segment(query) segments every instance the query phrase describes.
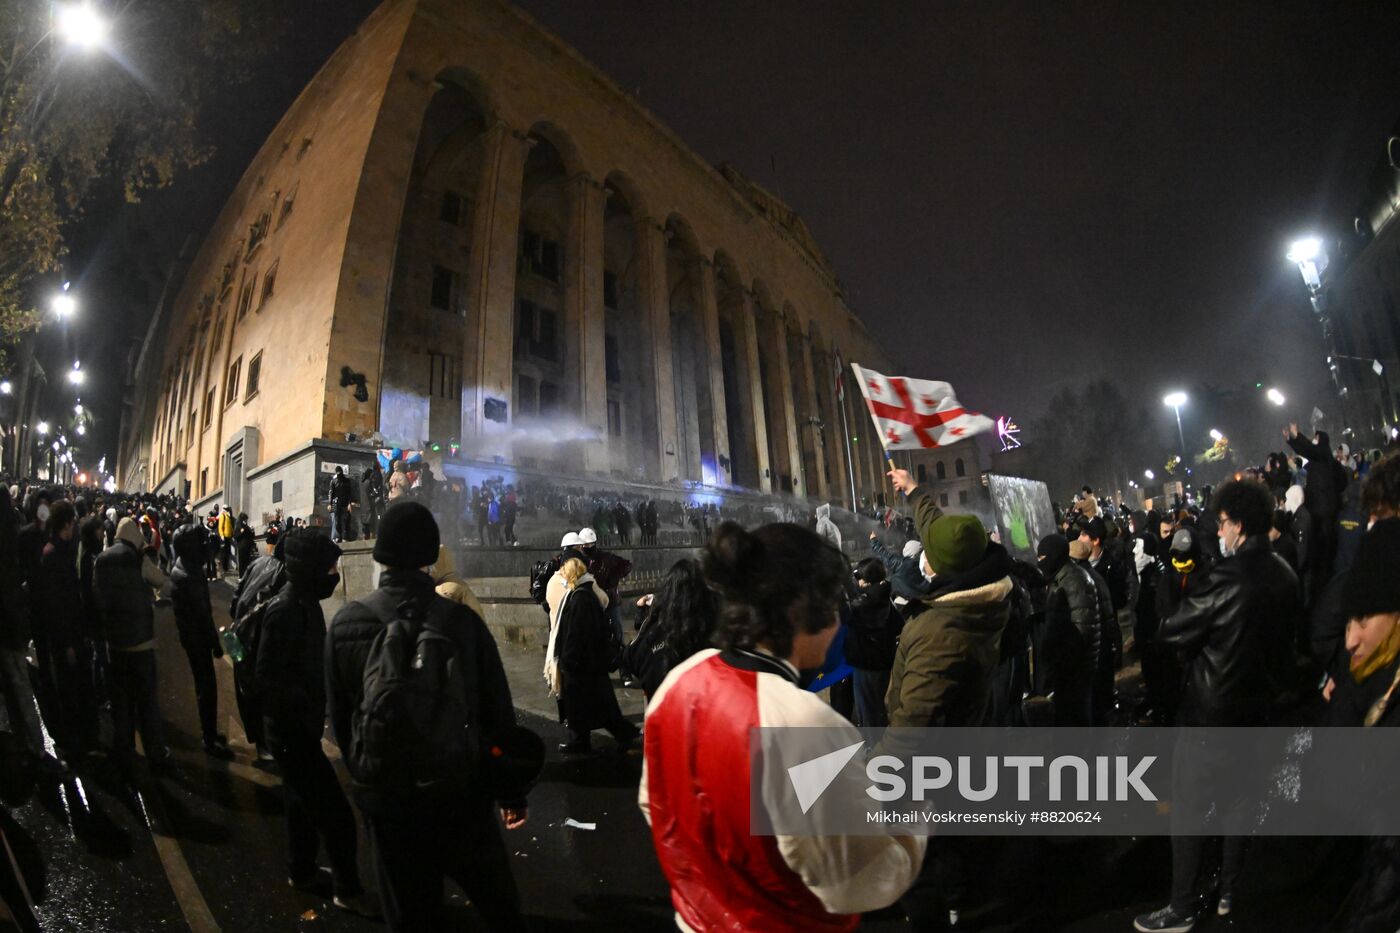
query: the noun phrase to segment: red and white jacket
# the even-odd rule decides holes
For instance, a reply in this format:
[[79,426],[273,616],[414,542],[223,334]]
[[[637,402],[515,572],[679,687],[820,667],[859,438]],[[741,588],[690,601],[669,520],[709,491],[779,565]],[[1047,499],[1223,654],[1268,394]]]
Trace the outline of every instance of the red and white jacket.
[[853,743],[861,736],[819,697],[799,687],[798,672],[785,661],[758,652],[709,650],[699,652],[670,671],[647,707],[639,804],[649,823],[660,864],[670,884],[678,925],[684,931],[851,931],[859,924],[859,913],[890,905],[907,889],[919,872],[927,839],[884,836],[756,836],[750,834],[750,729],[763,726],[813,726],[850,729]]

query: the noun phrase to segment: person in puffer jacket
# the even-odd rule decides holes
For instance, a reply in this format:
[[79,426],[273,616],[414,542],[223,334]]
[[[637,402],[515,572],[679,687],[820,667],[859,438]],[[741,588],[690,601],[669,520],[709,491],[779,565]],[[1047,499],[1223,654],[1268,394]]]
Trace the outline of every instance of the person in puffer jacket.
[[113,712],[115,756],[123,769],[128,771],[134,759],[135,733],[139,721],[146,758],[154,766],[168,763],[172,754],[166,745],[158,700],[152,590],[167,587],[169,579],[146,554],[146,542],[135,519],[124,517],[118,524],[113,545],[95,559],[93,586],[109,653],[109,691]]
[[[677,924],[682,931],[848,931],[857,928],[860,913],[891,905],[918,874],[928,840],[908,836],[755,835],[750,832],[750,786],[763,762],[750,755],[750,729],[760,726],[815,726],[846,731],[855,743],[860,735],[822,700],[800,686],[799,670],[819,668],[838,629],[838,608],[848,571],[840,553],[811,530],[790,524],[769,524],[751,532],[727,521],[715,531],[702,556],[704,577],[722,600],[714,649],[701,650],[670,671],[648,705],[639,804],[648,822],[660,865],[670,884]],[[864,781],[848,769],[836,779],[848,783],[840,793],[863,794]]]
[[1056,726],[1089,726],[1091,719],[1092,684],[1100,653],[1101,630],[1097,591],[1088,571],[1070,557],[1070,542],[1059,532],[1048,535],[1039,542],[1037,552],[1040,570],[1049,585],[1040,651],[1037,691],[1040,695],[1053,696]]
[[205,578],[203,563],[206,546],[206,533],[201,526],[190,524],[178,528],[171,540],[176,559],[171,571],[173,609],[180,640],[188,660],[194,684],[205,753],[213,757],[227,760],[233,757],[226,738],[217,729],[218,686],[213,660],[223,656],[213,618],[208,582]]

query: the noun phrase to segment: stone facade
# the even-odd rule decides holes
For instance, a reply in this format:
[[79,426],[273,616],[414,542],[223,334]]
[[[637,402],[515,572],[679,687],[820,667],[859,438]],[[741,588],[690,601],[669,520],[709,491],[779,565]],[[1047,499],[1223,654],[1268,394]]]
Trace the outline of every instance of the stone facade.
[[513,468],[608,483],[639,483],[717,493],[740,490],[850,503],[850,469],[859,500],[888,496],[883,455],[869,440],[869,420],[855,392],[843,402],[849,429],[867,443],[848,443],[833,389],[834,358],[890,371],[890,361],[846,303],[833,269],[793,210],[731,168],[708,165],[619,87],[518,10],[498,0],[387,0],[337,52],[293,104],[235,189],[149,339],[123,436],[120,483],[148,488],[188,485],[190,499],[271,505],[270,477],[280,475],[288,514],[309,512],[316,475],[289,479],[289,464],[313,472],[325,458],[312,444],[375,437],[398,446],[460,452],[434,465],[440,476]]

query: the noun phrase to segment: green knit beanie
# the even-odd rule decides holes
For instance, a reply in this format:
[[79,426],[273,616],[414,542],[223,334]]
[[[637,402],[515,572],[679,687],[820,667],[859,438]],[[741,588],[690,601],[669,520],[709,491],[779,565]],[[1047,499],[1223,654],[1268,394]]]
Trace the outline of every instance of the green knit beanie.
[[982,522],[974,515],[950,514],[942,516],[921,531],[921,537],[927,562],[934,572],[940,574],[954,574],[966,572],[976,566],[985,556],[990,541]]

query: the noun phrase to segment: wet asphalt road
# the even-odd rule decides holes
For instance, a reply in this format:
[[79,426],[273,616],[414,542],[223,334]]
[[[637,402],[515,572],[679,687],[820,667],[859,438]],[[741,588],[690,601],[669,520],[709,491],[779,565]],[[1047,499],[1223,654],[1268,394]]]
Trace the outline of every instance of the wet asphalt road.
[[[162,710],[178,764],[166,775],[142,774],[134,791],[126,790],[106,761],[94,760],[60,785],[51,785],[6,819],[5,833],[28,872],[44,931],[228,930],[233,931],[373,931],[383,925],[339,912],[324,895],[296,892],[287,886],[279,784],[275,773],[256,768],[235,714],[230,667],[219,663],[220,717],[238,756],[232,763],[212,760],[201,751],[191,678],[169,609],[157,609]],[[536,930],[604,931],[672,929],[667,888],[634,798],[641,758],[611,752],[609,739],[599,736],[597,756],[577,761],[552,757],[531,799],[529,823],[505,837],[528,914]],[[1004,931],[1121,931],[1131,929],[1131,917],[1164,902],[1170,878],[1168,840],[1069,839],[1060,841],[989,839],[965,841],[968,887],[961,928]],[[1319,930],[1344,890],[1357,846],[1321,840],[1267,840],[1252,849],[1233,921],[1209,920],[1200,930]],[[449,884],[452,929],[475,930],[474,914]],[[563,737],[558,724],[522,712],[522,722],[543,734],[551,751]],[[868,917],[863,929],[890,931],[908,929],[897,910],[890,910]],[[363,834],[359,854],[363,877],[373,886]],[[594,832],[566,828],[565,818],[598,824]],[[217,586],[215,614],[227,608],[226,587]],[[103,714],[104,739],[111,730]]]

